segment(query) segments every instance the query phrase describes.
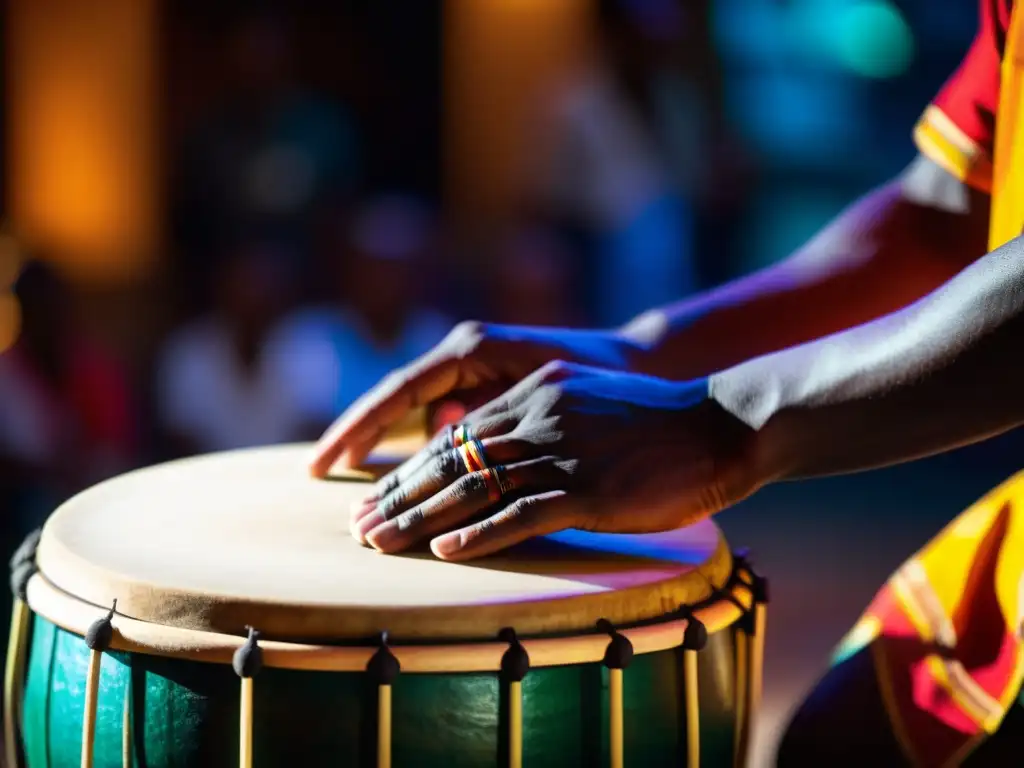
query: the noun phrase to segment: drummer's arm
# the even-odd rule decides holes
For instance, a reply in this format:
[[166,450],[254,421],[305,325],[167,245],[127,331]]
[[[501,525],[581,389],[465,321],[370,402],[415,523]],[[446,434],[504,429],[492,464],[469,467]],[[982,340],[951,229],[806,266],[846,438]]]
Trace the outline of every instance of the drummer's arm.
[[778,264],[681,303],[643,314],[622,330],[627,339],[639,347],[633,367],[642,372],[674,379],[702,376],[754,357],[858,325],[899,309],[928,294],[985,252],[988,198],[922,155],[898,178],[858,201],[797,253]]
[[987,251],[985,238],[989,208],[986,190],[991,186],[995,115],[999,101],[1000,70],[1011,4],[979,0],[977,33],[961,64],[924,111],[913,133],[921,155],[899,178],[861,199],[794,255],[779,264],[678,305],[646,314],[625,328],[626,339],[639,347],[635,362],[641,371],[671,378],[702,376],[748,359],[861,324],[904,307],[932,291]]
[[759,482],[852,471],[913,459],[983,439],[1024,423],[1024,362],[1020,359],[1024,337],[1024,238],[1019,238],[976,262],[935,292],[906,309],[857,328],[745,363],[709,378],[710,397],[753,429],[750,469]]

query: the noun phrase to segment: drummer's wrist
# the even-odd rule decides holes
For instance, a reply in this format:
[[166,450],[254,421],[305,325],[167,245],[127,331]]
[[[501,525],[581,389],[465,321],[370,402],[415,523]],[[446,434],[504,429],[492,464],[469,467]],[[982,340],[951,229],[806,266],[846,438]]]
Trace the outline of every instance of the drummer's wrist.
[[780,395],[779,382],[768,377],[748,376],[741,365],[708,377],[709,400],[728,415],[729,420],[742,435],[732,470],[736,480],[751,492],[765,485],[787,479],[792,463],[793,452],[799,449],[792,439],[784,419],[779,418],[784,408],[783,399]]

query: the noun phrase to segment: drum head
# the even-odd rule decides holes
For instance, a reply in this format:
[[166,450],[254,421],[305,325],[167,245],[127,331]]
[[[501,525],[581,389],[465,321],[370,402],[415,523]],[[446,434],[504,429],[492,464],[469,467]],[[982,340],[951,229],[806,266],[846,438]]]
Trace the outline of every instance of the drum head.
[[[720,531],[709,521],[666,534],[630,536],[569,531],[530,542],[498,555],[464,564],[440,562],[427,550],[401,555],[384,555],[356,544],[348,532],[349,507],[368,492],[372,472],[347,479],[313,480],[306,469],[312,446],[302,445],[244,450],[173,462],[130,473],[83,492],[59,508],[46,524],[36,558],[42,576],[70,595],[104,609],[116,599],[118,613],[141,621],[239,635],[250,624],[269,638],[328,642],[364,639],[386,629],[393,638],[412,640],[493,639],[502,627],[513,627],[522,635],[590,631],[601,617],[621,626],[659,617],[706,599],[727,580],[733,563]],[[393,466],[385,452],[375,459]]]

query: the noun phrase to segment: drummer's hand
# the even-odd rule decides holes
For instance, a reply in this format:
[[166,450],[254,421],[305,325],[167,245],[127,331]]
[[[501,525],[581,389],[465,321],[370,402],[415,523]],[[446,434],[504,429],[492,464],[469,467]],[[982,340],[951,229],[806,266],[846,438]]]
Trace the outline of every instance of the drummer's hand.
[[323,477],[341,456],[349,468],[361,463],[390,426],[398,422],[412,410],[458,392],[471,408],[485,403],[546,363],[557,359],[621,370],[626,368],[635,345],[611,331],[555,329],[493,325],[470,322],[459,325],[433,350],[386,377],[348,409],[326,432],[317,445],[311,469],[314,476]]
[[753,433],[709,399],[706,379],[682,383],[556,361],[544,366],[504,394],[468,416],[465,422],[481,444],[488,465],[501,465],[512,489],[495,504],[489,493],[494,490],[484,472],[467,473],[459,450],[451,448],[451,432],[442,433],[433,443],[382,480],[351,517],[352,536],[384,552],[397,552],[427,538],[435,555],[448,560],[473,558],[504,548],[528,538],[570,528],[623,533],[658,532],[690,524],[743,498],[761,485],[747,465]]

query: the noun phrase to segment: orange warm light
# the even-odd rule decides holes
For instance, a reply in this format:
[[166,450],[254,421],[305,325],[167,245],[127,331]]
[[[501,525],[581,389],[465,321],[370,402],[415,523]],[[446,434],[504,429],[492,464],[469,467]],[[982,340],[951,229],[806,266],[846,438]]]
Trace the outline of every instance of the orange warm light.
[[8,350],[16,341],[21,329],[21,309],[18,301],[10,290],[0,293],[0,354]]
[[467,220],[483,221],[504,214],[524,191],[526,181],[537,161],[533,144],[543,103],[552,88],[586,52],[591,28],[591,0],[447,0],[444,4],[445,45],[444,60],[446,191],[457,211]]
[[13,237],[0,233],[0,354],[9,349],[17,339],[21,326],[21,309],[19,303],[13,293],[13,287],[21,268],[23,261],[21,251]]
[[0,291],[7,290],[13,286],[20,272],[23,262],[22,251],[15,239],[8,235],[0,234]]
[[92,0],[86,3],[9,0],[7,37],[9,198],[12,225],[21,237],[51,251],[72,276],[106,280],[135,277],[150,264],[159,243],[157,75],[157,0]]

